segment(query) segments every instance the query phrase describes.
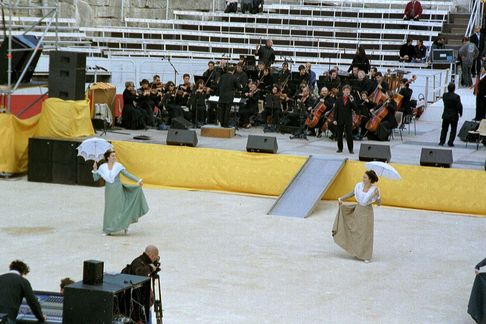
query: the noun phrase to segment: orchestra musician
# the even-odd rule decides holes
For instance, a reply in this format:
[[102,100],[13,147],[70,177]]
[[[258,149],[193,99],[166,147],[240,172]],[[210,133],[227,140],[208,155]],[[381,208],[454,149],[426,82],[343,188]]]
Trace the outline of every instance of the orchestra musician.
[[305,66],[306,72],[308,74],[309,78],[309,86],[311,91],[314,91],[314,87],[315,89],[317,79],[316,74],[311,68],[312,67],[310,62],[307,62]]
[[273,80],[272,76],[268,67],[264,67],[263,72],[263,73],[260,77],[258,83],[258,87],[262,90],[264,94],[270,93],[273,85]]
[[[384,141],[388,141],[392,130],[398,126],[398,122],[396,121],[395,114],[397,107],[396,103],[393,99],[394,92],[389,90],[385,92],[386,98],[382,108],[386,108],[387,112],[385,116],[379,124],[378,129],[374,132],[368,132],[368,138],[372,140]],[[371,110],[372,115],[371,117],[372,119],[374,114],[380,109]]]
[[349,73],[351,71],[353,67],[357,67],[360,70],[364,70],[367,75],[370,69],[370,63],[365,51],[364,47],[360,46],[356,49],[356,53],[353,59],[350,67],[348,70]]
[[[208,69],[203,73],[203,77],[207,80],[205,84],[205,89],[206,93],[211,94],[215,94],[218,88],[217,83],[218,78],[219,80],[220,74],[218,70],[217,70],[213,61],[208,61]],[[207,123],[215,123],[216,121],[217,104],[210,101],[208,105],[207,118]]]
[[300,65],[298,69],[299,71],[299,73],[295,80],[297,80],[299,84],[302,84],[304,81],[306,85],[309,85],[309,76],[304,65]]
[[327,108],[327,110],[332,109],[333,106],[334,108],[335,100],[335,99],[332,94],[327,87],[322,87],[319,94],[319,99],[324,101],[325,104]]
[[341,79],[338,75],[338,71],[335,69],[331,69],[328,76],[325,80],[328,84],[330,87],[330,89],[335,88],[340,88],[341,86]]
[[246,105],[240,107],[239,113],[240,119],[240,126],[247,128],[252,128],[252,116],[258,114],[258,102],[263,99],[263,95],[255,82],[250,82],[249,87],[249,91],[243,95],[247,100]]
[[124,104],[122,114],[122,127],[129,129],[145,129],[145,124],[144,117],[142,111],[136,108],[136,105],[139,98],[138,94],[132,81],[126,81],[125,84],[125,89],[123,93],[123,99]]
[[405,78],[401,79],[399,87],[400,87],[399,94],[403,96],[401,107],[401,109],[403,112],[403,116],[411,115],[412,114],[412,110],[410,105],[410,101],[413,93],[413,90],[409,88],[409,80]]
[[358,109],[354,98],[350,95],[351,91],[351,87],[349,85],[345,85],[342,89],[343,95],[336,100],[334,111],[334,119],[333,124],[336,126],[337,130],[336,136],[338,149],[336,153],[342,153],[343,149],[343,132],[346,136],[347,145],[349,153],[353,155],[353,146],[352,123],[352,115],[353,109],[356,113]]
[[140,83],[141,87],[137,91],[138,95],[137,108],[142,111],[144,117],[145,125],[148,126],[154,126],[154,113],[155,101],[157,97],[157,93],[152,91],[150,88],[150,84],[147,79],[143,79]]
[[351,73],[349,75],[349,79],[354,80],[358,79],[359,67],[357,66],[352,66],[351,71]]
[[176,101],[179,105],[184,106],[189,106],[189,99],[193,89],[192,90],[193,86],[190,82],[190,75],[186,73],[186,74],[183,75],[183,83],[177,87],[176,98],[177,96]]
[[204,81],[203,79],[199,79],[195,86],[190,98],[191,111],[192,117],[192,121],[195,127],[199,127],[205,123],[206,115],[206,101],[209,97],[209,95],[205,89]]
[[278,74],[278,83],[282,90],[286,87],[291,76],[291,71],[290,71],[288,62],[284,62],[282,65],[282,69]]
[[[239,63],[239,64],[236,65],[236,69],[234,73],[235,76],[237,80],[242,87],[241,91],[243,92],[247,92],[248,90],[248,85],[247,87],[248,80],[248,76],[246,72],[244,70],[244,66]],[[237,94],[237,96],[241,96],[241,94]]]
[[360,141],[367,133],[366,124],[369,119],[370,119],[371,113],[376,107],[376,105],[372,102],[368,96],[368,94],[366,91],[362,91],[361,94],[361,100],[359,104],[358,105],[358,112],[361,116],[361,122],[360,126],[357,130],[357,136]]
[[270,39],[268,39],[263,47],[259,44],[256,47],[256,54],[259,58],[259,64],[263,63],[266,67],[270,67],[275,61],[275,55],[274,51],[272,47],[274,42]]
[[160,76],[158,75],[154,75],[153,77],[153,81],[150,86],[150,88],[156,92],[161,91],[163,91],[164,85],[161,81]]
[[241,88],[241,86],[233,73],[234,71],[234,67],[228,67],[223,73],[220,78],[218,85],[219,94],[218,109],[218,121],[222,127],[229,127],[229,117],[234,99],[234,95],[236,90]]
[[275,131],[277,126],[279,123],[280,116],[282,111],[282,107],[281,96],[282,95],[281,90],[277,85],[273,85],[271,93],[266,96],[264,110],[262,114],[263,120],[265,124],[264,131]]
[[170,81],[165,84],[165,93],[160,102],[159,107],[160,109],[164,109],[168,112],[169,118],[169,125],[173,118],[175,118],[183,116],[183,111],[181,107],[177,101],[177,91],[174,82]]
[[383,93],[385,93],[389,90],[389,86],[387,82],[384,81],[383,75],[380,71],[375,74],[375,78],[372,82],[371,91],[372,92],[377,89],[376,88],[380,89]]
[[[319,102],[319,100],[311,94],[311,91],[308,85],[307,85],[302,88],[302,94],[301,98],[297,100],[297,102],[301,111],[302,112],[300,113],[305,112],[308,117],[311,113],[313,109]],[[307,135],[311,136],[315,136],[319,134],[316,134],[320,128],[320,123],[313,128],[308,128],[307,131],[308,129]]]

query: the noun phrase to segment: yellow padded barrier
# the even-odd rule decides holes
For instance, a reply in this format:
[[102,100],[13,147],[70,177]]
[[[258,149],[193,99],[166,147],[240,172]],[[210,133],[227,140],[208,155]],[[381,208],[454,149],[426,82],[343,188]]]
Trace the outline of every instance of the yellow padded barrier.
[[[281,193],[299,170],[305,161],[306,157],[284,155],[260,154],[225,150],[171,146],[125,142],[114,142],[119,161],[131,172],[144,179],[145,183],[153,186],[205,190],[222,191],[260,195],[277,196]],[[402,176],[401,181],[392,181],[381,178],[378,184],[382,192],[384,205],[420,209],[481,215],[486,215],[486,172],[473,170],[449,169],[392,164]],[[345,193],[352,191],[356,182],[360,181],[365,170],[364,162],[354,161],[347,161],[345,166],[326,194],[324,199],[335,199]]]

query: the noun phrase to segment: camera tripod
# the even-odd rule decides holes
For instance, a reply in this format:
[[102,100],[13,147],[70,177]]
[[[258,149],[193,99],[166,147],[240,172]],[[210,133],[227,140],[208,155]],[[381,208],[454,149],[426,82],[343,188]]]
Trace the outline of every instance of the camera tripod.
[[151,275],[152,285],[152,290],[154,294],[154,310],[156,317],[156,323],[158,324],[162,324],[163,322],[162,320],[163,316],[161,292],[160,279],[158,272]]

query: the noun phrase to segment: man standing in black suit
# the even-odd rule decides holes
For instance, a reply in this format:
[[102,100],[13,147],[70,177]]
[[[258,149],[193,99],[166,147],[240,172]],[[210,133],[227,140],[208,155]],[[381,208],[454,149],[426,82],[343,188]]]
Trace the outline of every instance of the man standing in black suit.
[[341,153],[343,149],[343,131],[345,134],[349,153],[353,154],[353,146],[352,123],[352,112],[353,110],[357,111],[357,106],[352,96],[350,96],[351,88],[349,85],[345,85],[342,89],[343,93],[343,96],[337,99],[335,104],[334,115],[335,119],[333,123],[337,126],[337,133],[336,135],[338,148],[337,153]]
[[474,93],[476,96],[476,114],[474,120],[478,121],[479,123],[482,119],[486,118],[486,68],[484,65],[481,67],[479,79],[476,84]]
[[474,78],[475,76],[480,74],[481,64],[481,58],[482,60],[481,53],[483,52],[484,48],[484,40],[482,36],[481,38],[481,30],[480,26],[476,26],[475,25],[473,34],[471,34],[469,38],[470,42],[474,44],[478,49],[480,54],[474,61],[472,67],[472,77]]
[[235,90],[241,88],[241,86],[236,78],[233,74],[233,67],[227,69],[227,71],[222,74],[218,85],[219,89],[219,101],[218,120],[221,124],[222,127],[229,127],[229,118],[231,107],[233,103]]
[[443,146],[446,140],[448,129],[450,124],[451,130],[449,138],[448,146],[453,147],[454,145],[453,143],[456,136],[458,120],[461,115],[462,117],[463,109],[461,101],[460,96],[454,93],[455,89],[455,84],[451,82],[448,86],[448,93],[443,94],[444,111],[442,115],[442,128],[441,132],[439,145]]
[[0,313],[6,313],[8,317],[7,323],[15,323],[21,303],[23,298],[25,298],[33,313],[40,322],[44,322],[45,318],[39,303],[33,292],[32,288],[28,280],[24,278],[29,272],[29,268],[23,261],[15,260],[10,265],[10,271],[0,276]]

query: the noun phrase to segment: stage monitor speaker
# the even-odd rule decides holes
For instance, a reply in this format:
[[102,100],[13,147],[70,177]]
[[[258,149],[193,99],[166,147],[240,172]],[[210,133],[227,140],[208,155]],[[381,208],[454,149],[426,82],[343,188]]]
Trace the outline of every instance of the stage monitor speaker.
[[192,130],[174,129],[170,128],[172,129],[169,129],[166,141],[167,145],[171,145],[188,146],[193,147],[197,146],[198,140],[196,132]]
[[62,184],[77,184],[77,148],[81,142],[76,141],[68,140],[57,139],[53,141],[52,152],[52,182]]
[[177,118],[173,118],[171,122],[171,128],[176,129],[185,129],[185,130],[189,129],[192,125],[192,123],[182,117],[175,117]]
[[[27,64],[33,52],[39,41],[38,37],[31,35],[18,35],[16,36],[12,36],[11,42],[12,40],[11,67],[12,67],[11,82],[16,83],[20,77],[24,69],[27,67],[26,73],[24,75],[21,82],[23,83],[27,83],[31,81],[35,68],[42,52],[42,47],[34,53],[34,57],[29,66]],[[9,36],[7,36],[2,43],[0,47],[0,84],[8,84],[8,46]]]
[[81,100],[85,99],[86,59],[86,53],[56,51],[50,52],[49,65],[49,75],[48,79],[49,97],[59,98],[65,100]]
[[469,142],[474,141],[473,139],[475,135],[469,134],[469,131],[475,131],[479,127],[479,123],[475,121],[465,121],[462,126],[457,136],[458,138],[459,136],[460,140],[465,142],[467,141]]
[[390,146],[388,145],[363,144],[362,144],[361,143],[359,154],[359,161],[373,161],[390,162],[391,158],[391,153]]
[[28,155],[28,181],[41,182],[45,182],[49,183],[52,182],[52,153],[53,141],[49,139],[43,138],[29,138]]
[[421,152],[420,163],[421,166],[434,166],[439,167],[450,168],[453,162],[452,150],[448,149],[440,149],[426,148],[422,148]]
[[278,146],[276,137],[264,136],[249,135],[247,141],[246,150],[249,152],[272,153],[275,154],[278,150]]
[[103,283],[103,272],[104,264],[102,261],[92,260],[86,260],[88,261],[84,261],[83,270],[83,284],[88,285],[98,285]]

